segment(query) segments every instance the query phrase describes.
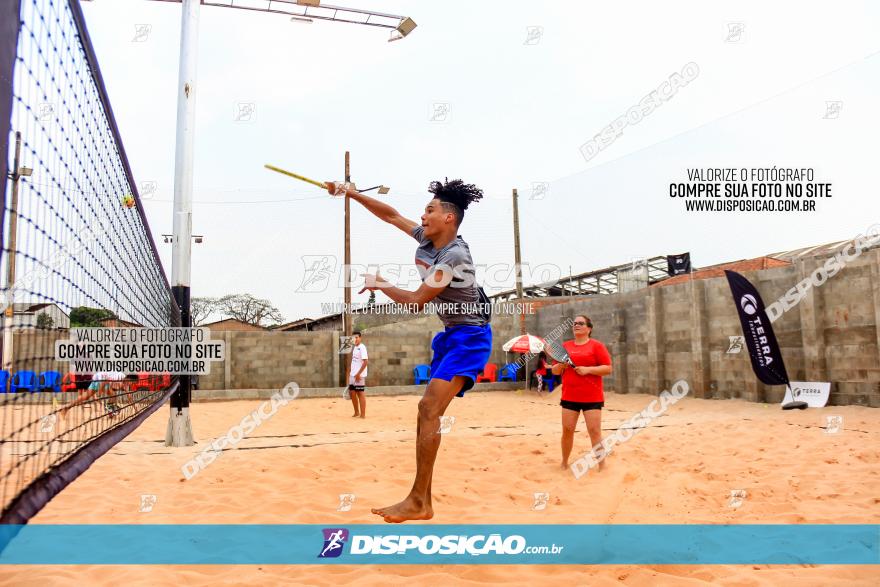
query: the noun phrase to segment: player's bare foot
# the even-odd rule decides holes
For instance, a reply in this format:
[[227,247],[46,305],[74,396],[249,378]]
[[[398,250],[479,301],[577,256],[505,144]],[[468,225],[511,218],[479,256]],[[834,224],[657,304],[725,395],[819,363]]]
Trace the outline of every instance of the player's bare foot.
[[365,415],[361,415],[359,416],[361,419],[365,419]]
[[371,509],[372,513],[383,517],[385,522],[390,523],[400,523],[409,520],[427,520],[433,518],[433,511],[430,505],[426,503],[421,505],[409,496],[407,499],[395,505],[384,508]]
[[356,413],[351,417],[356,418],[361,416],[357,413]]
[[561,466],[561,470],[565,470],[569,469],[569,464],[565,462],[562,462]]

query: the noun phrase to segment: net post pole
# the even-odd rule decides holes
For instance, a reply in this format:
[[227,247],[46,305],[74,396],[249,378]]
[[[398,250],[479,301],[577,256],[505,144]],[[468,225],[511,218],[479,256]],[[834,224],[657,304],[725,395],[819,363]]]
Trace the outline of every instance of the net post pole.
[[[180,309],[182,327],[191,327],[190,298],[192,228],[192,199],[197,53],[200,0],[181,0],[181,30],[175,162],[172,279],[172,291]],[[165,442],[166,446],[192,446],[194,442],[189,412],[191,393],[191,379],[188,374],[180,377],[178,390],[171,397],[171,406]]]

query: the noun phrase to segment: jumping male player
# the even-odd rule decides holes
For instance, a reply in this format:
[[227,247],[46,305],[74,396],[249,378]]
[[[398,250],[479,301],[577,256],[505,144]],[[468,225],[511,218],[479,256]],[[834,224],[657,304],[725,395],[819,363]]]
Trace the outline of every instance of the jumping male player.
[[383,517],[386,522],[399,522],[432,518],[431,488],[433,468],[440,443],[440,419],[454,396],[461,396],[472,387],[478,374],[484,367],[491,353],[492,335],[489,324],[488,301],[475,283],[474,267],[468,245],[457,233],[468,205],[483,198],[482,190],[471,184],[465,184],[460,180],[431,182],[429,191],[433,196],[421,217],[421,225],[403,217],[391,206],[352,190],[328,182],[328,191],[334,195],[345,195],[358,202],[380,219],[400,229],[417,240],[416,261],[424,283],[414,292],[395,287],[377,275],[366,275],[364,291],[380,290],[395,302],[415,305],[420,309],[428,302],[436,299],[438,314],[446,330],[436,335],[432,343],[431,379],[418,407],[416,476],[410,494],[401,502],[385,508],[372,509],[373,513]]

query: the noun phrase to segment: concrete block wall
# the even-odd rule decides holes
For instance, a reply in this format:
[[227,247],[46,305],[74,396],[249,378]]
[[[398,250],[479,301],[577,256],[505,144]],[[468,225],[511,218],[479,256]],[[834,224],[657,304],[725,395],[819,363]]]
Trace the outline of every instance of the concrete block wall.
[[[633,392],[657,394],[679,379],[686,379],[695,398],[741,398],[753,401],[781,402],[785,389],[781,386],[767,386],[755,379],[747,351],[728,354],[729,337],[743,335],[726,278],[714,278],[608,296],[559,298],[538,302],[538,316],[529,318],[529,331],[543,336],[577,313],[589,314],[594,324],[594,337],[606,344],[612,355],[616,372],[606,379],[606,387],[620,393]],[[791,381],[832,381],[830,405],[867,405],[880,407],[880,261],[880,251],[874,250],[850,263],[834,277],[809,292],[805,299],[773,323]],[[808,259],[789,266],[745,273],[769,305],[813,272],[825,259]]]
[[[518,358],[501,350],[502,344],[520,333],[521,319],[529,333],[545,336],[569,317],[585,312],[594,322],[594,336],[608,347],[614,362],[614,374],[606,379],[606,388],[619,393],[632,392],[658,394],[679,379],[687,379],[693,397],[780,402],[785,388],[763,385],[754,376],[747,351],[728,354],[729,337],[743,335],[726,279],[721,277],[604,296],[583,296],[530,300],[534,313],[523,316],[497,314],[493,317],[494,347],[490,361],[501,366]],[[863,254],[773,323],[791,380],[800,381],[832,381],[831,405],[855,404],[880,407],[880,249]],[[294,379],[303,387],[331,387],[339,384],[349,355],[334,355],[338,342],[339,331],[278,333],[226,333],[230,362],[202,381],[203,389],[279,387]],[[423,316],[389,324],[363,328],[371,360],[369,386],[411,385],[413,366],[430,363],[432,336],[443,328],[436,316]],[[809,275],[824,259],[808,259],[789,266],[743,273],[757,288],[768,306]],[[572,338],[569,330],[562,339]]]
[[339,339],[334,332],[271,332],[225,331],[212,333],[212,339],[222,339],[225,344],[225,360],[212,363],[210,374],[201,377],[199,384],[201,389],[280,389],[289,382],[295,382],[302,387],[332,387],[338,384],[333,377],[335,349]]
[[[403,322],[363,328],[363,343],[367,347],[369,359],[367,386],[410,385],[414,383],[413,368],[420,364],[430,364],[431,356],[431,341],[435,333],[443,329],[442,324],[436,316],[427,315],[416,318],[411,318]],[[342,361],[350,363],[351,354],[343,355]],[[347,365],[342,364],[343,372]]]

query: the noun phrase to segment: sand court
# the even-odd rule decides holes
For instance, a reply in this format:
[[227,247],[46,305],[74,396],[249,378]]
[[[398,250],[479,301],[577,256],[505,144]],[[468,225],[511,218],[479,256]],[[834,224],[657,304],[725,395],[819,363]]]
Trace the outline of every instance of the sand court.
[[[533,392],[474,392],[453,402],[446,414],[456,419],[442,441],[433,483],[435,517],[427,524],[484,523],[577,524],[879,523],[880,517],[880,443],[880,411],[852,406],[783,413],[776,405],[684,398],[624,444],[616,447],[602,471],[592,470],[577,480],[571,472],[559,470],[559,393],[539,396]],[[239,523],[344,525],[382,522],[369,509],[395,503],[408,492],[414,469],[414,430],[418,396],[371,397],[367,420],[352,419],[350,403],[342,399],[316,398],[293,400],[187,480],[180,468],[260,406],[260,400],[195,403],[192,414],[199,445],[186,448],[167,448],[163,443],[167,414],[161,409],[46,506],[30,523],[141,523],[158,524]],[[447,584],[478,584],[484,582],[547,584],[560,580],[639,583],[690,584],[722,580],[775,583],[792,580],[808,584],[870,584],[877,576],[876,568],[833,566],[492,567],[440,565],[428,568],[411,566],[357,567],[180,567],[191,584],[242,584],[265,580],[294,584],[385,584],[389,576],[423,583],[431,575]],[[19,567],[2,569],[5,584],[72,583],[87,577],[99,585],[119,582],[171,583],[175,568],[97,567]],[[649,404],[653,396],[608,394],[603,424],[605,436]],[[589,449],[583,420],[579,421],[572,460]],[[843,416],[843,430],[827,434],[825,415]],[[733,490],[742,491],[739,505],[732,505]]]

